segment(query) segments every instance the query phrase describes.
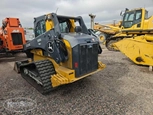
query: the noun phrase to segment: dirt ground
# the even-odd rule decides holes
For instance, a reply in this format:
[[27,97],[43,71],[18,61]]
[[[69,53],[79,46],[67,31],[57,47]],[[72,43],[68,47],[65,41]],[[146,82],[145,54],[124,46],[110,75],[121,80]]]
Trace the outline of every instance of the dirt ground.
[[[4,59],[0,59],[0,115],[153,115],[153,72],[148,72],[148,67],[135,65],[129,59],[119,52],[111,52],[104,48],[103,53],[99,55],[99,59],[107,66],[104,70],[86,78],[71,84],[65,85],[60,87],[56,89],[48,95],[42,95],[29,84],[18,74],[13,70],[13,65],[15,60],[21,60],[25,58],[25,55],[23,54],[14,58]],[[34,109],[28,111],[16,112],[12,110],[7,109],[5,106],[6,101],[13,98],[25,98],[33,100],[36,104]]]

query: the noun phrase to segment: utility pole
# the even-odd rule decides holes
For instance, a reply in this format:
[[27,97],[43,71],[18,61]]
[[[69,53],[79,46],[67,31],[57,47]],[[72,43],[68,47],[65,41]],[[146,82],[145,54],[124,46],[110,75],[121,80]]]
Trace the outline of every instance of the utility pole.
[[116,24],[116,20],[113,20],[114,27]]
[[89,15],[91,19],[91,29],[93,29],[94,23],[94,19],[96,16],[97,15],[90,14]]

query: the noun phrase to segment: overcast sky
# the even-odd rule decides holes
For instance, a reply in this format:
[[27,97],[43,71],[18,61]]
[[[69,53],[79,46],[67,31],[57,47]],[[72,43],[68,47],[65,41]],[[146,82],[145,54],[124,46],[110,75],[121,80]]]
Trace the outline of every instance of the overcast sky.
[[96,15],[95,22],[102,23],[109,23],[114,21],[112,20],[120,20],[121,18],[119,14],[120,14],[121,10],[125,10],[123,9],[128,8],[130,9],[144,7],[149,11],[149,15],[153,15],[153,0],[1,0],[0,7],[0,21],[6,17],[16,17],[20,18],[21,23],[23,26],[24,27],[33,27],[33,18],[45,14],[52,12],[56,12],[57,9],[57,14],[63,15],[74,16],[82,16],[88,28],[89,26],[90,28],[90,19],[89,14],[91,13],[95,15]]

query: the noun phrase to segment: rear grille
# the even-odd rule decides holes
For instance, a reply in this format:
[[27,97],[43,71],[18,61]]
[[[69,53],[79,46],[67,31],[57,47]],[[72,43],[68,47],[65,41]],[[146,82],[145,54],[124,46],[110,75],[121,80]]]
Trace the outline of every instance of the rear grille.
[[81,47],[80,45],[80,74],[82,74],[86,72],[86,67],[87,65],[86,66],[87,62],[87,58],[86,60],[87,54],[87,49],[86,51],[87,46],[86,45],[82,45]]
[[22,38],[22,34],[20,33],[11,33],[12,39],[13,41],[13,45],[22,45],[23,43]]
[[79,54],[80,58],[79,65],[80,70],[79,72],[79,76],[82,75],[87,74],[85,73],[89,73],[96,70],[98,67],[98,45],[96,44],[86,44],[84,45],[80,45],[80,56]]

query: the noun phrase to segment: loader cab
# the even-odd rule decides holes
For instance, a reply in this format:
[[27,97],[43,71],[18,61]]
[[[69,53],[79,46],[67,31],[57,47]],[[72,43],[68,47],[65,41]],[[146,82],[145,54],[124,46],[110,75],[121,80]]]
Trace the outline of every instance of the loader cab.
[[82,17],[78,16],[79,17],[73,17],[65,16],[57,15],[58,22],[61,34],[62,33],[71,33],[78,32],[76,33],[81,32],[87,34],[88,34],[88,31],[83,21]]
[[76,32],[77,33],[81,33],[82,31],[82,27],[80,23],[79,19],[61,19],[63,20],[59,19],[59,25],[61,33],[72,33]]
[[73,17],[58,15],[54,13],[50,13],[50,14],[45,15],[35,18],[34,19],[34,26],[35,30],[34,28],[35,37],[36,37],[43,34],[43,33],[52,29],[56,30],[57,33],[68,33],[75,32],[75,30],[79,30],[81,29],[76,29],[77,26],[82,29],[82,33],[88,34],[88,31],[83,21],[82,17],[78,16],[79,17]]
[[59,19],[59,25],[61,33],[67,33],[74,32],[75,24],[73,19]]
[[144,8],[140,8],[142,9],[139,9],[127,11],[124,13],[123,18],[122,26],[124,29],[131,28],[142,28],[144,20],[144,19],[148,18],[148,10],[147,12]]
[[43,15],[39,17],[35,18],[34,19],[34,32],[36,38],[38,36],[41,35],[47,31],[48,31],[54,28],[53,19],[51,14],[46,14],[48,15]]

